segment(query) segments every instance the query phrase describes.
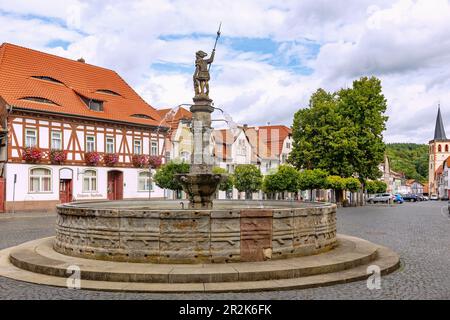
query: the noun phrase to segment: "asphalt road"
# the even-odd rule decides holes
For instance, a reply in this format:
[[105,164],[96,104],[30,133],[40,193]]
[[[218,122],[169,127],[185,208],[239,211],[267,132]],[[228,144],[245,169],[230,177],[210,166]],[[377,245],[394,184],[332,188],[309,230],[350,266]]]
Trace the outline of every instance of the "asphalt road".
[[[165,299],[192,299],[196,300],[213,299],[377,299],[450,299],[450,219],[445,202],[437,201],[409,203],[393,206],[377,205],[355,208],[342,208],[338,210],[338,232],[363,238],[391,248],[400,254],[402,265],[400,269],[389,275],[382,277],[381,289],[369,290],[364,281],[326,287],[298,290],[252,293],[188,294],[164,294],[120,293],[65,289],[31,284],[0,277],[0,299]],[[32,213],[32,214],[0,215],[0,248],[5,248],[38,238],[54,235],[54,215]]]

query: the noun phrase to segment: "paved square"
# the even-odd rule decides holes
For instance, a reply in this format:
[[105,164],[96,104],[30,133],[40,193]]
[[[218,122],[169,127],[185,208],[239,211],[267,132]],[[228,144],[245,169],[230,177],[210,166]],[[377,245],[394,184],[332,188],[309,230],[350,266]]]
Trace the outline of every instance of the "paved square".
[[[447,203],[439,201],[408,203],[391,207],[381,205],[355,208],[342,208],[338,210],[338,232],[363,238],[391,248],[401,255],[402,266],[399,270],[382,278],[381,290],[369,290],[364,281],[328,287],[300,290],[253,293],[189,294],[149,294],[98,292],[81,290],[73,290],[29,284],[0,277],[0,299],[195,299],[342,299],[450,299],[450,219],[446,207]],[[2,249],[35,239],[53,235],[55,215],[21,214],[14,216],[8,214],[0,216],[0,248]]]

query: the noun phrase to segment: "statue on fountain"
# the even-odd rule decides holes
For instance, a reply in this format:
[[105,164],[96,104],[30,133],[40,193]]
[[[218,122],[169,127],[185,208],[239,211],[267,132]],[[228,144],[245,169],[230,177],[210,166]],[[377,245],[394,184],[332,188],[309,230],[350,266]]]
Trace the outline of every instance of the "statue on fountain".
[[193,76],[194,88],[196,97],[202,96],[209,97],[209,82],[210,78],[209,67],[214,62],[215,49],[213,49],[211,56],[207,59],[204,58],[208,55],[203,51],[197,51],[196,54],[195,66],[196,68]]

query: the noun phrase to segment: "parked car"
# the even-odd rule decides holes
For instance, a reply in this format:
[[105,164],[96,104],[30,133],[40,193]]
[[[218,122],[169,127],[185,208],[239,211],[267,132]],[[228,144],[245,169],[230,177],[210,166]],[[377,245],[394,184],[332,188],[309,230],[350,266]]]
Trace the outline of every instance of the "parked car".
[[403,197],[399,194],[395,194],[394,197],[393,201],[400,204],[404,203],[404,201]]
[[380,202],[385,203],[389,203],[390,200],[393,200],[393,195],[392,195],[388,193],[384,193],[382,194],[376,194],[371,197],[367,200],[369,204],[370,203],[376,203]]
[[407,195],[402,195],[402,196],[405,202],[406,201],[413,202],[417,202],[418,200],[418,199],[417,195],[411,194],[405,194]]
[[428,198],[427,197],[422,195],[418,195],[417,197],[419,201],[428,201]]
[[439,199],[437,195],[438,194],[433,194],[430,196],[430,200],[438,200]]

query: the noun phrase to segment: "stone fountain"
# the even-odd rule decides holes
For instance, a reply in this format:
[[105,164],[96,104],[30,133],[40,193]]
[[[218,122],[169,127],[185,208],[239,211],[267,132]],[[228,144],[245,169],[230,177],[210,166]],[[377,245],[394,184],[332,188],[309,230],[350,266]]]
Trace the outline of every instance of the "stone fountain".
[[193,143],[194,149],[191,155],[190,173],[177,176],[185,191],[189,199],[189,207],[193,209],[212,209],[213,205],[213,198],[217,190],[219,184],[227,179],[226,175],[217,174],[213,174],[212,170],[214,162],[210,146],[210,140],[212,132],[211,121],[211,114],[214,110],[212,103],[212,99],[209,98],[209,78],[210,80],[209,68],[214,59],[215,49],[214,49],[209,59],[205,59],[206,53],[202,51],[196,52],[196,57],[194,79],[194,87],[195,95],[193,99],[194,103],[189,110],[192,112],[192,125]]
[[216,263],[250,261],[262,261],[314,254],[331,250],[337,246],[335,205],[312,203],[308,204],[286,201],[212,201],[219,184],[226,179],[226,175],[212,174],[214,160],[210,149],[211,127],[211,114],[214,110],[209,94],[209,67],[214,59],[214,50],[207,60],[207,54],[201,50],[196,53],[194,80],[194,103],[190,109],[193,115],[192,123],[193,145],[190,173],[176,175],[188,197],[187,206],[179,207],[179,202],[168,201],[162,202],[102,202],[85,204],[66,204],[58,207],[58,219],[54,249],[61,254],[105,260],[135,262],[170,263]]
[[213,200],[217,187],[227,176],[212,173],[213,161],[210,148],[212,101],[209,97],[209,68],[214,58],[214,50],[208,60],[205,53],[200,50],[197,54],[194,82],[195,95],[191,111],[193,115],[192,130],[194,141],[190,173],[177,176],[188,196],[188,202],[173,201],[137,200],[103,201],[64,204],[57,206],[56,236],[37,240],[0,251],[0,275],[23,281],[66,287],[67,271],[79,268],[83,289],[160,292],[192,291],[205,292],[267,290],[311,287],[367,278],[367,267],[376,264],[384,274],[395,270],[399,265],[399,256],[387,248],[356,238],[336,234],[336,206],[328,203],[307,203],[295,201],[281,201]]

